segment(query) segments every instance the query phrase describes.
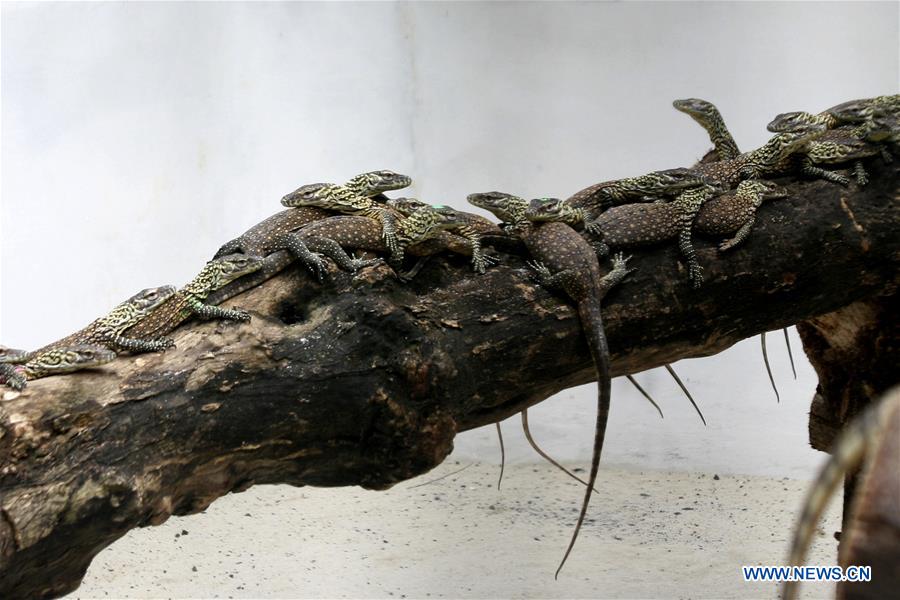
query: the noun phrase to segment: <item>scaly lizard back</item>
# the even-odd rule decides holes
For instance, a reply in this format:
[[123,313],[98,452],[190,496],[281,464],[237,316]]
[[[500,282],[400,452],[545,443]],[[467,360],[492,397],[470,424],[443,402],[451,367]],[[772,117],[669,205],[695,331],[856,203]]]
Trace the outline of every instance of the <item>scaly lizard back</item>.
[[34,379],[53,374],[66,373],[103,364],[116,358],[115,351],[126,350],[136,352],[159,351],[171,346],[171,340],[143,340],[124,335],[125,330],[141,320],[174,295],[176,289],[170,285],[142,290],[81,330],[45,346],[35,351],[3,356],[0,362],[20,364],[20,369],[5,365],[0,372],[10,386],[16,389],[24,389],[26,379]]
[[196,277],[137,323],[125,331],[126,335],[141,339],[156,339],[169,333],[193,314],[206,318],[219,318],[235,320],[249,320],[249,314],[244,311],[223,309],[203,303],[209,293],[244,275],[258,270],[262,264],[262,258],[239,255],[230,255],[209,261]]

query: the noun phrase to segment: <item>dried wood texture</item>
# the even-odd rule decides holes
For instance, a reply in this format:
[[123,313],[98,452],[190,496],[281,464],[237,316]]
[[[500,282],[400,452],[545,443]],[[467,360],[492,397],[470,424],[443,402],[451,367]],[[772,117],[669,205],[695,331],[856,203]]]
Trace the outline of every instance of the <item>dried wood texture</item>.
[[[75,589],[94,555],[133,527],[159,524],[173,514],[185,515],[204,509],[218,497],[260,483],[325,486],[357,485],[379,490],[432,469],[450,453],[455,433],[501,420],[565,388],[590,381],[594,371],[573,305],[530,282],[522,255],[501,253],[502,265],[478,277],[461,257],[433,259],[412,284],[400,283],[386,266],[369,268],[354,276],[340,272],[321,285],[298,266],[226,303],[253,311],[251,324],[191,323],[175,332],[178,348],[159,355],[124,357],[99,370],[32,382],[24,393],[5,393],[0,404],[0,598],[51,597]],[[707,282],[699,291],[691,288],[674,246],[652,249],[632,259],[637,271],[608,296],[604,312],[614,375],[638,372],[683,358],[715,354],[750,336],[895,294],[897,285],[900,160],[889,166],[872,164],[870,185],[846,189],[823,181],[786,181],[791,197],[764,205],[748,244],[722,256],[711,243],[697,243]],[[875,317],[895,321],[896,312]]]

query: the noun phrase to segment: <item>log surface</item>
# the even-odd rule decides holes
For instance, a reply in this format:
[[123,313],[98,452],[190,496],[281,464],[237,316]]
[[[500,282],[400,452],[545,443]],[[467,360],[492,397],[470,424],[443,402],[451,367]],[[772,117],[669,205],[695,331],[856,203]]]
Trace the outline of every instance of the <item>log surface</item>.
[[[5,392],[0,397],[0,597],[53,597],[75,589],[94,555],[133,527],[160,524],[170,516],[199,512],[220,496],[260,483],[325,486],[357,485],[379,490],[432,469],[450,453],[456,433],[507,418],[563,389],[591,381],[594,371],[574,307],[564,298],[536,286],[528,276],[524,256],[501,252],[502,265],[481,276],[472,273],[463,257],[434,258],[411,284],[400,283],[387,266],[367,268],[354,275],[336,272],[322,285],[297,266],[226,303],[252,311],[251,324],[190,322],[175,333],[177,348],[163,354],[122,357],[101,369],[31,382],[24,393]],[[791,197],[763,205],[748,243],[724,255],[711,242],[695,242],[707,283],[692,290],[675,246],[650,249],[630,261],[637,270],[607,296],[604,317],[615,375],[639,372],[684,358],[713,355],[750,336],[896,295],[900,257],[900,160],[887,167],[872,161],[869,186],[847,188],[821,181],[784,180]]]

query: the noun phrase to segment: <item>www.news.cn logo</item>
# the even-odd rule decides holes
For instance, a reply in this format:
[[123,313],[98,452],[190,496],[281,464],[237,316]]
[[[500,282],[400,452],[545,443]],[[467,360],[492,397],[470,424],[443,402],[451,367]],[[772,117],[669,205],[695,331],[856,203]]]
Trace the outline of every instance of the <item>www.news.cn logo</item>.
[[839,566],[742,566],[744,581],[833,581],[866,582],[871,581],[871,566],[848,566],[846,570]]

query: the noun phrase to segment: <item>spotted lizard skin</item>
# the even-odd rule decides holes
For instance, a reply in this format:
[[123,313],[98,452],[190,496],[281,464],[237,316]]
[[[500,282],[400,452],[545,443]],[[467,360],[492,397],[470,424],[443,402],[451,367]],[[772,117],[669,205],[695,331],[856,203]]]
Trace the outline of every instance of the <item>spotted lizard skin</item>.
[[217,258],[238,252],[254,256],[264,256],[289,247],[293,248],[294,257],[298,259],[320,278],[324,271],[324,264],[318,255],[300,245],[292,245],[289,241],[290,234],[311,223],[334,214],[323,209],[312,207],[299,207],[278,212],[259,223],[237,238],[223,245],[212,258]]
[[881,148],[857,136],[854,131],[843,128],[839,128],[828,131],[819,139],[810,144],[805,154],[801,167],[802,172],[807,175],[820,177],[847,186],[850,181],[846,176],[823,169],[815,165],[837,165],[848,162],[854,162],[853,171],[858,185],[867,185],[868,177],[863,164],[862,159],[881,154]]
[[900,95],[894,95],[848,101],[816,114],[800,111],[779,114],[767,125],[767,129],[774,132],[788,132],[812,124],[820,124],[830,129],[823,136],[807,143],[800,171],[809,176],[822,178],[847,186],[851,181],[845,176],[822,168],[816,165],[831,165],[853,162],[853,171],[858,185],[866,185],[868,178],[862,160],[880,153],[885,162],[893,161],[890,152],[883,146],[873,145],[873,143],[890,141],[890,126],[885,127],[884,116],[900,116]]
[[385,191],[401,189],[411,184],[411,177],[389,171],[383,170],[364,173],[351,178],[347,183],[341,185],[333,184],[304,186],[285,196],[281,201],[282,205],[289,207],[316,207],[350,215],[361,215],[376,219],[382,226],[382,234],[389,249],[394,253],[397,249],[396,233],[397,220],[395,212],[377,204],[372,197]]
[[776,134],[768,142],[758,149],[740,155],[734,159],[700,164],[691,169],[708,183],[720,184],[724,189],[732,189],[745,179],[783,173],[787,166],[786,159],[799,150],[808,142],[824,135],[826,128],[821,125],[810,125],[801,130]]
[[260,284],[282,270],[293,261],[291,244],[298,243],[309,250],[331,258],[342,270],[353,271],[382,262],[381,258],[368,259],[351,257],[346,250],[363,250],[380,253],[389,253],[396,269],[406,253],[416,256],[428,256],[445,250],[471,256],[471,246],[464,238],[450,234],[445,230],[458,224],[449,215],[430,206],[428,210],[410,220],[397,213],[399,230],[398,243],[392,252],[383,239],[383,230],[378,222],[366,216],[332,216],[312,222],[289,236],[287,240],[288,249],[275,252],[265,257],[259,270],[229,285],[211,293],[210,298],[213,303],[218,304]]
[[298,234],[310,248],[335,260],[340,266],[344,266],[348,257],[346,249],[358,249],[384,253],[391,252],[392,259],[401,261],[407,249],[414,254],[417,245],[433,238],[443,231],[461,225],[452,210],[443,211],[439,208],[430,206],[398,220],[396,251],[392,252],[384,241],[380,225],[375,221],[367,217],[357,216],[337,216],[313,223],[302,229]]
[[[397,252],[390,252],[383,238],[381,226],[369,217],[343,215],[330,217],[315,222],[296,232],[295,237],[312,250],[330,258],[342,269],[352,271],[383,262],[383,258],[355,258],[348,254],[348,250],[362,250],[379,253],[389,253],[392,258],[397,256]],[[406,254],[419,257],[429,256],[445,251],[471,256],[471,245],[464,238],[450,233],[444,229],[453,225],[454,221],[446,220],[446,223],[439,223],[434,229],[420,228],[417,233],[411,228],[407,229],[401,245],[401,259]],[[210,301],[219,304],[261,283],[283,269],[294,260],[286,249],[266,256],[260,270],[236,281],[210,294]],[[410,279],[415,273],[408,274],[400,273],[401,279]],[[393,266],[399,269],[400,265],[394,261]],[[402,217],[398,223],[403,226]]]
[[608,292],[627,275],[626,261],[621,255],[614,258],[612,271],[602,278],[596,255],[588,243],[570,226],[561,222],[532,223],[525,215],[530,204],[521,198],[500,192],[489,192],[469,195],[467,200],[474,205],[489,211],[509,225],[509,229],[521,237],[533,258],[538,281],[544,286],[561,289],[577,303],[580,318],[597,371],[598,389],[598,405],[592,461],[584,499],[573,535],[563,558],[556,572],[557,577],[573,547],[584,520],[598,471],[608,417],[611,393],[609,353],[602,322],[601,302]]
[[722,237],[730,235],[734,237],[722,243],[718,249],[722,251],[731,249],[746,239],[755,221],[757,208],[766,200],[787,197],[787,192],[782,188],[770,182],[759,180],[747,180],[739,184],[735,192],[718,196],[707,201],[699,211],[693,225],[693,230],[708,237]]
[[843,123],[857,123],[869,121],[877,112],[885,111],[900,116],[900,94],[878,96],[873,98],[853,100],[836,105],[820,113],[826,115],[832,119],[834,124],[829,127],[833,127]]
[[325,266],[319,255],[311,251],[298,239],[291,235],[304,226],[333,214],[324,208],[304,204],[304,199],[311,198],[327,197],[331,203],[356,202],[361,205],[374,206],[374,199],[384,191],[404,187],[411,182],[409,177],[389,171],[372,171],[355,176],[342,186],[323,183],[307,184],[284,196],[282,202],[291,205],[298,203],[297,207],[277,213],[254,226],[239,237],[223,245],[213,257],[217,258],[238,252],[255,256],[265,256],[279,250],[287,249],[321,279],[325,272]]
[[171,340],[148,340],[125,334],[127,329],[144,318],[175,294],[175,288],[171,286],[161,286],[143,290],[118,305],[105,315],[76,332],[34,351],[21,353],[7,353],[0,357],[0,363],[12,363],[20,366],[14,367],[10,364],[0,368],[0,373],[11,387],[22,389],[27,379],[34,379],[52,374],[66,373],[99,365],[114,359],[117,351],[146,352],[164,350],[172,345]]
[[23,364],[0,363],[0,381],[17,391],[24,389],[27,381],[49,376],[69,373],[98,366],[110,362],[116,358],[115,352],[103,346],[97,345],[74,344],[44,351],[27,362]]
[[809,113],[804,111],[795,111],[779,114],[768,124],[767,129],[773,132],[782,132],[795,130],[799,126],[815,123],[823,124],[829,129],[853,125],[856,129],[857,134],[863,134],[875,116],[881,114],[892,114],[900,117],[900,95],[893,95],[847,101],[816,114]]
[[[888,161],[892,160],[889,153],[882,147],[870,142],[869,133],[878,129],[872,121],[859,126],[839,126],[831,128],[815,140],[810,141],[803,149],[800,165],[801,172],[808,176],[822,178],[843,185],[849,185],[850,181],[846,176],[823,169],[817,165],[836,165],[848,162],[854,162],[854,174],[859,185],[866,185],[868,177],[861,159],[880,154]],[[780,114],[776,119],[769,123],[768,128],[773,131],[789,131],[795,127],[803,127],[810,123],[826,125],[832,123],[833,119],[801,112]],[[789,168],[794,157],[787,157],[782,164],[782,170]]]
[[[469,244],[473,269],[479,273],[484,273],[487,267],[497,261],[493,257],[487,256],[482,249],[483,238],[490,236],[501,236],[505,235],[498,225],[479,215],[457,210],[455,216],[461,224],[448,229],[443,235],[443,240],[445,244],[455,233]],[[429,205],[416,199],[410,198],[397,198],[388,200],[386,204],[404,216],[408,216]],[[432,240],[431,244],[440,243]]]
[[690,116],[707,131],[710,140],[714,145],[714,150],[719,160],[732,160],[741,154],[735,141],[727,127],[717,107],[711,102],[696,98],[674,100],[673,106],[678,110]]
[[599,183],[577,192],[564,201],[569,206],[583,210],[589,217],[595,217],[611,207],[637,201],[653,201],[664,195],[671,195],[702,183],[702,177],[685,167],[652,172],[644,175]]
[[262,258],[235,254],[210,260],[193,280],[175,293],[140,321],[125,331],[125,335],[142,339],[155,339],[165,336],[193,315],[208,319],[213,318],[243,321],[249,321],[250,315],[243,310],[223,309],[203,302],[211,292],[222,287],[236,279],[259,269],[262,264]]
[[867,141],[886,144],[889,143],[896,144],[900,144],[900,114],[894,114],[885,113],[881,114],[877,114],[873,117],[872,126],[865,134]]
[[[652,203],[636,203],[611,208],[600,215],[596,220],[589,222],[583,235],[590,241],[600,256],[608,255],[611,250],[654,245],[678,238],[683,226],[680,214],[682,210],[676,202],[661,202]],[[744,180],[733,192],[716,196],[702,204],[692,225],[693,231],[709,237],[720,237],[735,234],[733,238],[724,241],[719,248],[723,251],[734,247],[746,239],[755,221],[756,210],[764,200],[786,197],[786,191],[770,182],[759,180]],[[534,206],[529,211],[543,211],[540,216],[533,213],[536,219],[550,219],[563,212],[558,221],[578,225],[577,212],[559,203],[545,202]]]

